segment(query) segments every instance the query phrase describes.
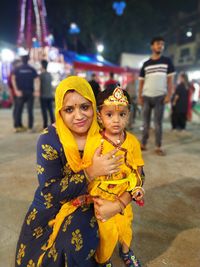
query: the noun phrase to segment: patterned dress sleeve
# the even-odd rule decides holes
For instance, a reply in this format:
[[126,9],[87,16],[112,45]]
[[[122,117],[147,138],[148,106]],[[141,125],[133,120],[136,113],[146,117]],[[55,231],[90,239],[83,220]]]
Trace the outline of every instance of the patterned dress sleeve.
[[41,135],[38,141],[37,146],[37,171],[40,191],[42,196],[44,197],[45,201],[46,208],[49,208],[53,206],[53,203],[58,202],[61,190],[61,184],[63,177],[63,164],[61,158],[61,151],[58,150],[62,148],[58,144],[57,140],[51,134],[47,133]]

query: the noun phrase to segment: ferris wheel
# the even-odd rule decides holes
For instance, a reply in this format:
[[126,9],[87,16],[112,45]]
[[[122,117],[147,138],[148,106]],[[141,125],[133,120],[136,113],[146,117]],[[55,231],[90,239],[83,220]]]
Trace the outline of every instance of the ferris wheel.
[[51,36],[48,31],[47,22],[46,23],[47,14],[44,0],[19,0],[19,18],[18,37],[17,42],[18,46],[23,46],[30,49],[32,47],[43,47],[49,44]]

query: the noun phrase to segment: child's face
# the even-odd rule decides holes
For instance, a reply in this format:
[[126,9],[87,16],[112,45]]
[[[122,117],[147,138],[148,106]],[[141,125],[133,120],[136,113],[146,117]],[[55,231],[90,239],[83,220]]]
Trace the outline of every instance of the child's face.
[[108,134],[113,134],[111,135],[119,134],[125,129],[127,122],[128,124],[129,114],[129,110],[127,106],[120,106],[104,105],[100,111],[99,114],[102,121],[103,126]]

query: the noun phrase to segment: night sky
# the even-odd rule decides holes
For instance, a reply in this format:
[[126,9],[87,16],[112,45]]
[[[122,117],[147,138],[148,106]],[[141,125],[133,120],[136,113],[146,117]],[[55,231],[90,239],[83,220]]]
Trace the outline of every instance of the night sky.
[[[156,16],[158,15],[159,19],[158,23],[164,27],[161,29],[166,29],[168,19],[172,18],[177,16],[178,11],[191,12],[196,10],[198,4],[198,0],[182,1],[184,0],[126,0],[126,10],[130,7],[131,2],[135,2],[136,4],[142,1],[144,3],[146,2],[151,5],[154,11]],[[18,16],[18,0],[1,0],[0,7],[0,40],[10,42],[14,44],[16,43],[17,36]],[[71,13],[75,12],[74,13],[74,18],[81,12],[79,2],[84,3],[87,5],[89,0],[83,0],[79,1],[75,0],[71,2],[67,0],[45,0],[46,4],[48,17],[48,24],[50,25],[50,29],[54,27],[54,14],[57,8],[59,8],[64,3],[76,3],[75,4]],[[103,3],[107,3],[106,4],[108,8],[108,1],[111,8],[106,10],[108,16],[113,14],[112,3],[115,1],[107,0],[93,0],[93,4],[94,3],[101,5],[101,12],[104,12],[103,7]],[[148,30],[153,33],[153,29],[150,27]],[[122,15],[126,17],[126,12]],[[107,29],[102,29],[102,31],[107,31]],[[141,13],[140,17],[142,18],[143,14]],[[72,6],[69,4],[68,9]],[[63,28],[63,25],[59,26]],[[148,19],[151,21],[151,18]]]

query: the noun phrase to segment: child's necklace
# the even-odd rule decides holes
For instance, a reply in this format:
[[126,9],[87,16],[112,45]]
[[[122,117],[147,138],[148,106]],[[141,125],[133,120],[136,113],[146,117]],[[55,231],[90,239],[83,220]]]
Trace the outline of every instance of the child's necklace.
[[117,146],[117,147],[121,146],[121,145],[124,141],[125,137],[125,133],[124,131],[120,133],[118,139],[114,140],[116,141],[110,139],[110,138],[106,136],[105,131],[103,131],[101,132],[103,139],[102,138],[102,142],[104,138],[106,140],[109,142],[115,147]]

